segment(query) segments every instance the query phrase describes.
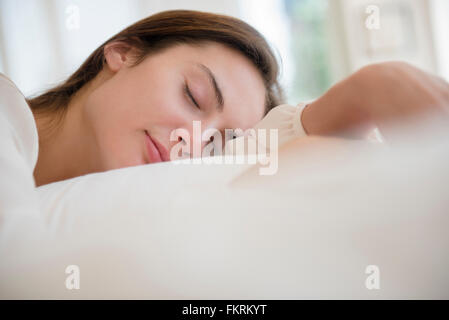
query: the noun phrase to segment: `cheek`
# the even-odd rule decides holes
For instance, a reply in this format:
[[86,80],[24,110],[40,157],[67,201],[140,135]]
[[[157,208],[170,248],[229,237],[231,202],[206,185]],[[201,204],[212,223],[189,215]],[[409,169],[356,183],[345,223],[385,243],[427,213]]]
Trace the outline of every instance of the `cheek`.
[[86,102],[84,112],[85,121],[92,134],[94,159],[98,159],[102,170],[106,170],[141,164],[142,158],[145,151],[144,142],[144,130],[148,130],[161,141],[168,142],[171,130],[180,127],[185,127],[192,119],[192,111],[183,99],[182,94],[182,82],[177,79],[169,79],[165,76],[154,74],[153,78],[142,81],[137,77],[128,77],[128,79],[113,78],[91,93]]
[[133,88],[122,83],[119,87],[114,82],[110,81],[93,92],[86,101],[84,113],[85,121],[92,135],[93,153],[93,158],[97,160],[102,170],[106,170],[135,165],[140,164],[143,152],[143,141],[144,135],[143,131],[142,120],[147,116],[143,111],[143,99],[136,98],[137,94]]
[[181,127],[186,127],[196,117],[199,121],[201,116],[194,107],[193,107],[186,101],[182,91],[183,82],[177,78],[171,79],[164,79],[162,78],[152,84],[148,90],[151,94],[146,105],[146,111],[141,113],[146,115],[143,119],[148,128],[161,135],[159,138],[164,139],[168,139],[169,133],[167,132]]
[[88,124],[97,135],[101,135],[107,133],[115,133],[119,135],[124,132],[125,128],[130,127],[133,121],[136,117],[134,108],[132,106],[132,100],[128,99],[127,89],[122,86],[119,89],[111,83],[107,83],[95,90],[86,101],[85,108],[85,116]]

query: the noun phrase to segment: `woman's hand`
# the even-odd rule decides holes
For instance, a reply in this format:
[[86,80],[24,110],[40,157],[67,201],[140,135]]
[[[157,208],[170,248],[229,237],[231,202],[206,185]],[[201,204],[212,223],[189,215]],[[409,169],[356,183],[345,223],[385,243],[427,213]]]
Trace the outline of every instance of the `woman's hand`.
[[374,128],[378,127],[381,133],[385,136],[385,131],[393,123],[425,115],[436,114],[443,118],[447,119],[449,125],[449,85],[446,81],[403,62],[389,62],[366,66],[344,80],[336,84],[322,96],[306,107],[302,115],[302,123],[305,130],[309,135],[330,135],[354,138],[367,138]]

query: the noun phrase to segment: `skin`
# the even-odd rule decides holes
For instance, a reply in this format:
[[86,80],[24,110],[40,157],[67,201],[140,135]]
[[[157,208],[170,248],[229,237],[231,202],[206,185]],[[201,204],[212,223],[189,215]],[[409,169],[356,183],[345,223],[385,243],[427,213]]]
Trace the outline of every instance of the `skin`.
[[[178,141],[170,141],[170,134],[174,129],[182,128],[188,130],[191,138],[191,147],[200,141],[193,141],[192,125],[194,120],[200,120],[202,132],[210,127],[223,131],[227,128],[240,128],[244,130],[251,127],[263,118],[265,102],[265,89],[262,77],[251,61],[237,51],[217,43],[208,43],[200,46],[178,45],[149,56],[137,66],[132,67],[136,51],[122,42],[114,42],[105,47],[106,66],[93,81],[81,89],[70,102],[67,113],[57,131],[47,130],[51,119],[35,117],[40,138],[38,160],[34,174],[37,185],[44,184],[74,177],[89,173],[145,164],[150,162],[145,145],[145,130],[169,151]],[[222,91],[224,103],[221,110],[216,108],[217,103],[212,85],[203,69],[196,65],[200,63],[209,68],[214,74],[218,85]],[[199,105],[199,109],[184,91],[185,80],[195,100]],[[208,142],[202,142],[200,148],[204,148]]]
[[306,132],[311,135],[344,137],[354,139],[365,139],[371,132],[376,126],[386,140],[394,139],[394,128],[395,124],[423,120],[426,116],[437,117],[443,121],[449,122],[449,84],[443,79],[423,71],[409,64],[401,62],[387,62],[366,66],[341,81],[331,88],[322,96],[306,107],[302,115],[302,122]]

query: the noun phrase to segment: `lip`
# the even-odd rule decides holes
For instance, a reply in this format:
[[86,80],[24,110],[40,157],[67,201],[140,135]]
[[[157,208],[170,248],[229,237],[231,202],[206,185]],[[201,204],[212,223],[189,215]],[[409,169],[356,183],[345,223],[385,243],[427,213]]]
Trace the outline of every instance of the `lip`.
[[169,161],[169,158],[168,153],[164,146],[162,145],[149,134],[147,130],[145,130],[145,133],[146,137],[145,141],[149,163],[155,163],[165,161]]

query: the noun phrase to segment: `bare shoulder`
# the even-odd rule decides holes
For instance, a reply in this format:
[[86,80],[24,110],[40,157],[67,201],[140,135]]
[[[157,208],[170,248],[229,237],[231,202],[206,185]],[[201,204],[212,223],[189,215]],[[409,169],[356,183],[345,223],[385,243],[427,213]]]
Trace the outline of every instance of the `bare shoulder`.
[[20,90],[12,80],[7,76],[4,73],[0,72],[0,84],[7,84],[11,86],[20,91]]

